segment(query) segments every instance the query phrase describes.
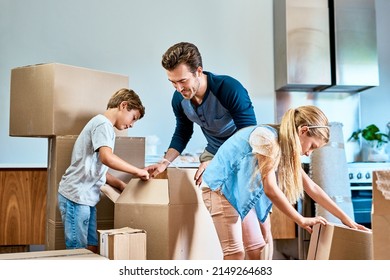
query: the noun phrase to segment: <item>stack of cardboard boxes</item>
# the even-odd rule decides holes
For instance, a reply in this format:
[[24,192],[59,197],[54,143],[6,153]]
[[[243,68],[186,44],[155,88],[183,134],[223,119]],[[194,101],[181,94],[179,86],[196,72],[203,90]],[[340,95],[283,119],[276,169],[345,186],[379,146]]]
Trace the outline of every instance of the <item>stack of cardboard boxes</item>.
[[[10,136],[25,137],[39,137],[48,138],[48,178],[47,201],[46,239],[45,250],[54,250],[65,249],[63,227],[57,204],[57,191],[59,181],[70,163],[73,146],[79,134],[88,121],[97,114],[104,113],[108,102],[113,93],[120,89],[128,87],[128,76],[56,63],[48,63],[15,68],[11,70],[10,121]],[[145,141],[143,137],[126,137],[127,131],[116,131],[117,134],[115,152],[124,159],[139,167],[144,167]],[[113,228],[114,222],[114,207],[110,200],[103,196],[101,201],[98,205],[98,228],[103,229]],[[116,174],[124,180],[129,181],[131,177],[129,174]]]

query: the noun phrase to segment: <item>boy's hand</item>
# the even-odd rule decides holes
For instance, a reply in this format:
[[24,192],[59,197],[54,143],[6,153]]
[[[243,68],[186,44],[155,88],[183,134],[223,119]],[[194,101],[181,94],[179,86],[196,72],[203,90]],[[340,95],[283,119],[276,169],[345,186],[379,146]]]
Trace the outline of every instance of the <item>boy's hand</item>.
[[149,180],[150,176],[149,177],[149,173],[148,171],[144,169],[140,169],[137,175],[136,173],[136,176],[140,178],[140,179],[145,181],[148,180]]

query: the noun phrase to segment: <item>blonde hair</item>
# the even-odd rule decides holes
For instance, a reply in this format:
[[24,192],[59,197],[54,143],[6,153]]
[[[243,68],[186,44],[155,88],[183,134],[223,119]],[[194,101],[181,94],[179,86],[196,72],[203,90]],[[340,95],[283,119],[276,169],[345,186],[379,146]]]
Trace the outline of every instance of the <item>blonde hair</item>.
[[308,136],[313,137],[318,137],[326,143],[329,141],[330,134],[328,120],[324,113],[317,106],[308,105],[306,106],[302,106],[295,109],[289,109],[283,116],[279,129],[279,140],[278,140],[281,152],[281,158],[278,167],[278,184],[279,186],[286,196],[290,203],[295,204],[303,195],[303,188],[301,172],[301,146],[298,133],[298,128],[304,126],[309,126]]

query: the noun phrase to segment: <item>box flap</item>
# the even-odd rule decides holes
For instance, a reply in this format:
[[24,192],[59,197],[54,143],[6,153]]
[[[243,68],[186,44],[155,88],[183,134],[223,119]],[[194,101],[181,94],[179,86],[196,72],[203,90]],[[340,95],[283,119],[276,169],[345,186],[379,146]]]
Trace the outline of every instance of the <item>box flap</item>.
[[101,192],[105,194],[112,202],[116,202],[120,195],[121,194],[119,190],[107,184],[105,184],[100,188]]
[[169,183],[169,190],[170,204],[192,204],[203,203],[203,200],[201,196],[201,192],[197,191],[198,187],[195,184],[194,176],[198,168],[167,168],[167,175]]
[[320,229],[321,224],[317,224],[313,226],[312,231],[310,238],[309,247],[308,249],[307,260],[315,260],[316,258],[317,251],[319,239]]
[[140,229],[136,229],[129,227],[122,227],[124,228],[114,229],[102,230],[98,230],[99,233],[104,234],[110,235],[123,234],[143,233],[145,233],[145,230]]
[[[114,153],[124,160],[139,168],[144,168],[145,164],[145,137],[134,137],[120,136],[116,136],[115,142]],[[110,168],[108,172],[114,176],[120,179],[126,183],[128,183],[134,176],[129,173],[123,172],[116,170]]]
[[116,203],[131,204],[158,204],[165,205],[169,204],[168,181],[167,179],[152,179],[148,181],[144,181],[140,179],[132,179],[126,187],[122,193],[116,201]]
[[160,174],[158,177],[145,181],[135,178],[131,180],[115,203],[142,204],[148,204],[153,205],[158,204],[162,205],[193,204],[203,204],[203,200],[201,196],[201,192],[196,189],[199,188],[195,185],[194,176],[197,169],[193,168],[168,168],[165,172]]

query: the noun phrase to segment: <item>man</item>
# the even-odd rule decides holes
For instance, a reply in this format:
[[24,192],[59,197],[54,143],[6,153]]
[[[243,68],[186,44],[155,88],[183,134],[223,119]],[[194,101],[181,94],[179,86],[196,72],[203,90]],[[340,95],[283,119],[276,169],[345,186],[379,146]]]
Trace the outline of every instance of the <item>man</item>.
[[[159,163],[145,167],[153,177],[164,171],[182,152],[188,143],[193,133],[194,123],[199,125],[207,141],[207,145],[200,157],[200,164],[194,178],[198,186],[202,184],[202,174],[218,149],[225,141],[239,129],[256,124],[256,119],[253,106],[247,91],[236,79],[226,75],[217,75],[203,70],[202,58],[197,47],[190,43],[182,42],[174,45],[167,50],[162,57],[162,65],[166,71],[169,80],[176,89],[172,98],[172,106],[176,119],[176,127],[171,142],[163,160]],[[252,239],[257,244],[248,244],[251,250],[261,243],[262,248],[256,248],[256,252],[247,252],[249,258],[260,258],[261,251],[265,243],[259,227],[258,237]],[[267,232],[266,239],[272,247],[272,239],[269,218],[261,228]],[[244,227],[250,225],[244,219],[242,223]]]

